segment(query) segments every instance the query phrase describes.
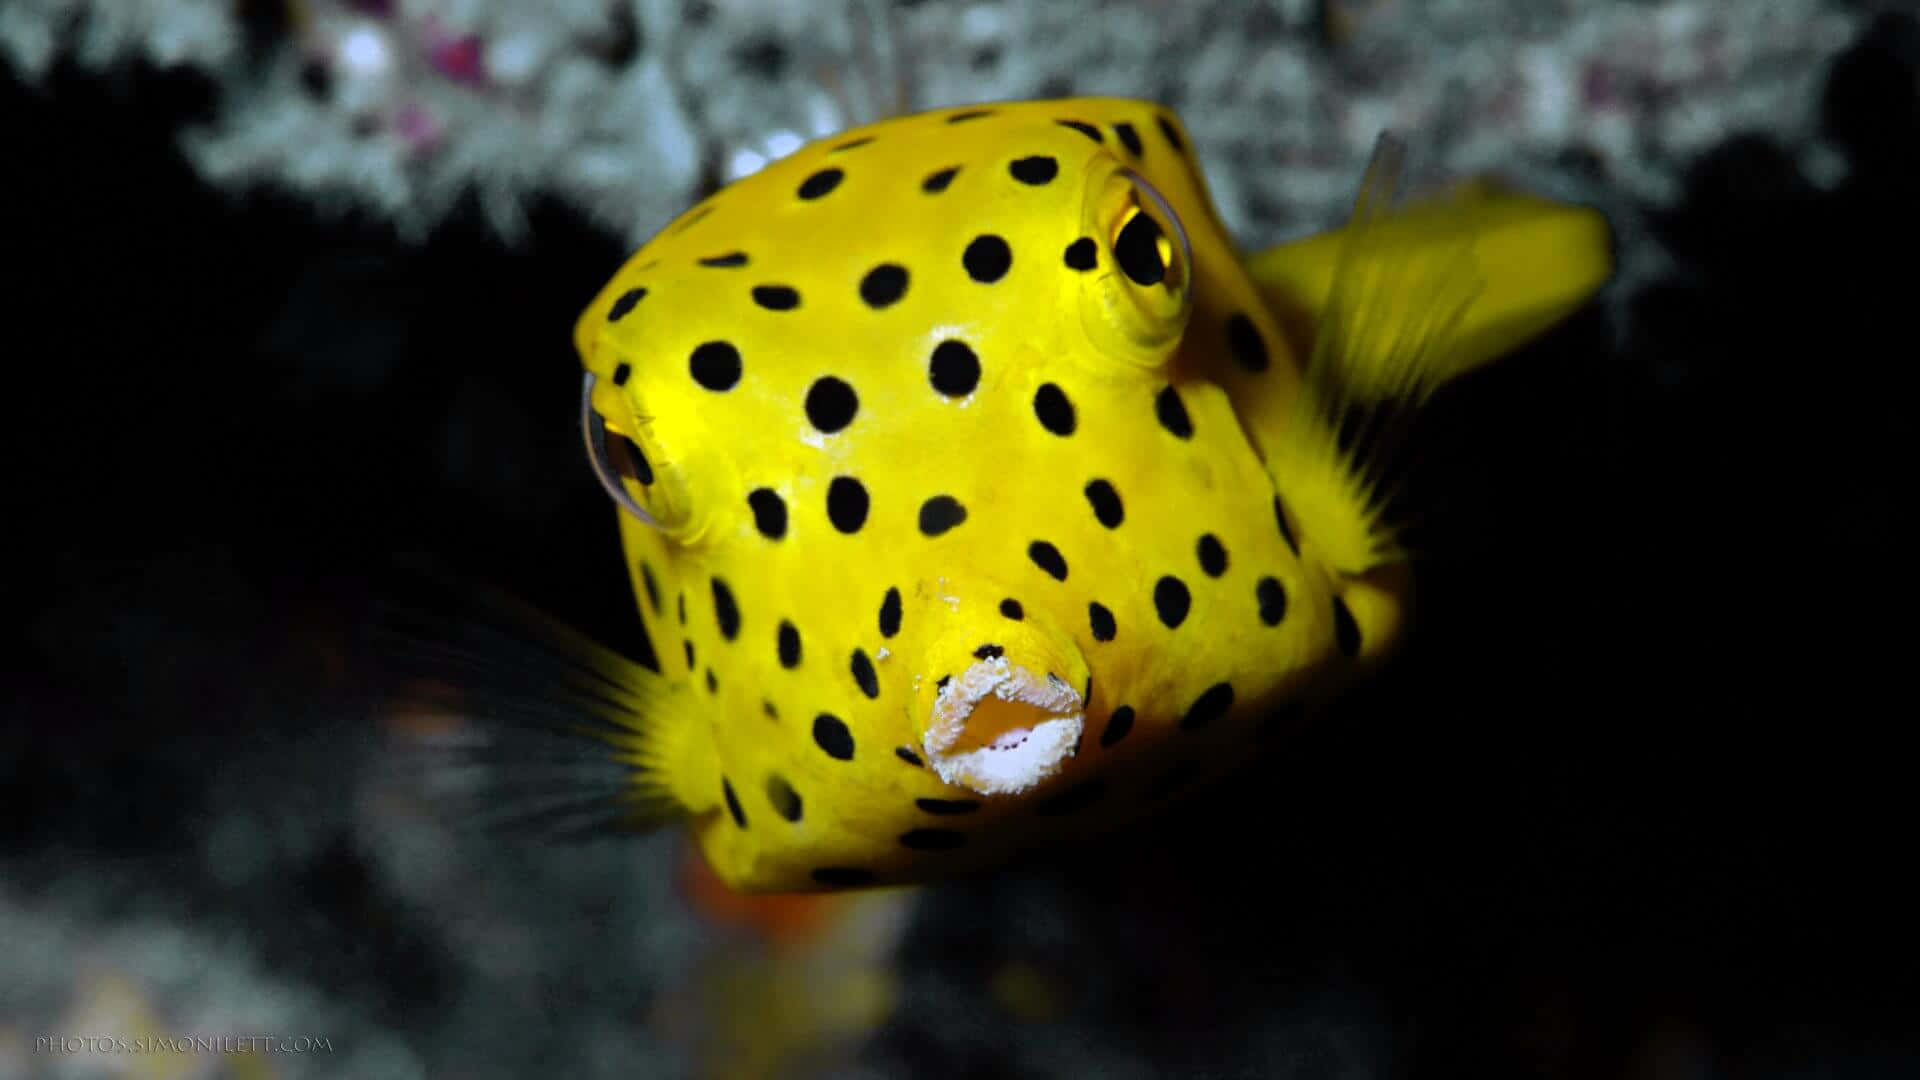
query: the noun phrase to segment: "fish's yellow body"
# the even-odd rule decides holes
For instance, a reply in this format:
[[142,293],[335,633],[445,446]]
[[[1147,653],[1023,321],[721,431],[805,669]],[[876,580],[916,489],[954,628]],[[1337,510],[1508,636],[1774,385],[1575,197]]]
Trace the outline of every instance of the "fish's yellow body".
[[620,745],[650,818],[685,818],[720,877],[743,891],[780,891],[908,882],[974,868],[1140,811],[1243,760],[1263,718],[1331,693],[1392,646],[1411,593],[1403,556],[1382,524],[1367,463],[1335,436],[1347,409],[1410,401],[1549,324],[1590,294],[1608,273],[1605,226],[1589,212],[1484,188],[1405,216],[1366,206],[1350,228],[1244,260],[1220,226],[1178,120],[1146,101],[1077,99],[951,109],[887,121],[810,145],[696,206],[632,256],[576,324],[593,452],[618,499],[623,543],[660,673],[628,665],[618,680],[635,689]]

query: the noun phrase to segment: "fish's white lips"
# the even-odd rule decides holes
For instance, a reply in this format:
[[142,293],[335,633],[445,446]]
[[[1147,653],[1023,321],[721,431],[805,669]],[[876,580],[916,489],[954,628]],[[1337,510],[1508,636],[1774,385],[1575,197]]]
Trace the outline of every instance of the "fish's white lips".
[[[937,692],[923,743],[928,762],[944,781],[987,795],[1018,794],[1033,788],[1056,773],[1078,743],[1084,726],[1083,702],[1073,688],[1052,674],[1041,680],[1001,655],[977,660]],[[1031,706],[1050,717],[1028,728],[1002,733],[989,746],[958,753],[950,752],[962,737],[976,706],[989,696]]]

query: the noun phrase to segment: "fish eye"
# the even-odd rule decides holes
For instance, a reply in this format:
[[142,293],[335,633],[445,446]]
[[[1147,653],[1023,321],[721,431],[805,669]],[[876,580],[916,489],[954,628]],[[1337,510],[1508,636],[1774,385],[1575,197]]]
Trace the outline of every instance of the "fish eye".
[[640,503],[635,493],[644,491],[655,483],[655,473],[642,448],[631,437],[609,430],[604,418],[592,403],[597,376],[590,372],[584,376],[581,404],[582,429],[589,461],[598,481],[618,505],[644,523],[657,528],[660,524]]
[[1102,251],[1096,259],[1099,272],[1083,278],[1086,326],[1096,339],[1105,342],[1110,352],[1148,366],[1158,362],[1177,342],[1188,318],[1193,282],[1191,245],[1184,225],[1167,200],[1143,176],[1120,166],[1096,179],[1090,191],[1083,231]]
[[1149,182],[1134,172],[1122,172],[1132,188],[1113,223],[1109,244],[1117,267],[1139,288],[1159,287],[1178,304],[1184,304],[1191,292],[1191,245],[1181,220],[1161,194]]

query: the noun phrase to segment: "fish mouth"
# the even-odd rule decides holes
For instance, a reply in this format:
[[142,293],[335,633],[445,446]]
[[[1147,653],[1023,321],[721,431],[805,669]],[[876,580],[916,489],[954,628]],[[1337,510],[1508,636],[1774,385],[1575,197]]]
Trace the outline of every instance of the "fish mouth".
[[1077,748],[1084,726],[1084,703],[1073,687],[1054,675],[1038,676],[999,653],[977,659],[960,674],[944,681],[935,695],[923,743],[928,762],[945,782],[986,795],[1012,795],[1026,792],[1057,773]]

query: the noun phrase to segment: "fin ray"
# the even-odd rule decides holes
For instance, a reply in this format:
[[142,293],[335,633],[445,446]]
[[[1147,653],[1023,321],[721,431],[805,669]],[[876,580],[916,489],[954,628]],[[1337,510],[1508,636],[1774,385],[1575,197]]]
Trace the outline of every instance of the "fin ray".
[[1419,410],[1440,386],[1494,360],[1570,312],[1595,292],[1612,270],[1605,223],[1596,212],[1512,193],[1483,180],[1455,186],[1439,195],[1408,200],[1408,146],[1389,132],[1380,139],[1356,195],[1352,221],[1341,230],[1258,254],[1248,268],[1267,290],[1283,328],[1308,356],[1299,393],[1274,456],[1276,472],[1304,534],[1331,568],[1352,577],[1407,558],[1398,527],[1387,520],[1408,459],[1403,448]]
[[550,838],[584,837],[622,829],[645,830],[679,820],[687,813],[671,786],[675,742],[686,713],[676,684],[502,593],[467,582],[452,582],[439,570],[414,571],[409,581],[432,586],[432,600],[413,587],[407,600],[384,600],[368,628],[367,644],[383,670],[381,709],[396,744],[387,760],[391,778],[419,793],[456,821],[488,831],[528,830]]

